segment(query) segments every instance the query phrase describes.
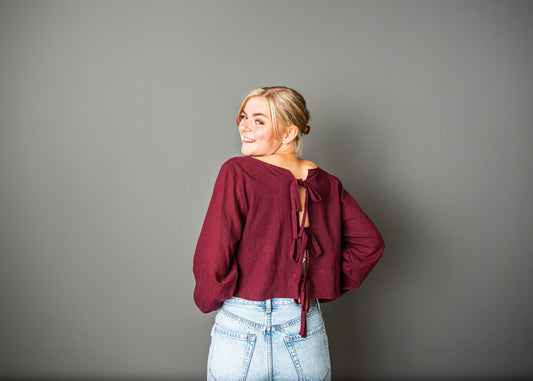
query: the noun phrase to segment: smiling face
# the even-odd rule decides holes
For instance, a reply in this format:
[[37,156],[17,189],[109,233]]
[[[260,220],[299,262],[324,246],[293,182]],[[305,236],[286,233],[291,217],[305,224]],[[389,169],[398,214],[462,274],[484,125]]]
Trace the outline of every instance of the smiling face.
[[281,142],[274,138],[269,105],[266,98],[258,96],[250,98],[246,104],[240,117],[239,130],[242,142],[241,153],[246,156],[260,156],[275,154],[281,146]]

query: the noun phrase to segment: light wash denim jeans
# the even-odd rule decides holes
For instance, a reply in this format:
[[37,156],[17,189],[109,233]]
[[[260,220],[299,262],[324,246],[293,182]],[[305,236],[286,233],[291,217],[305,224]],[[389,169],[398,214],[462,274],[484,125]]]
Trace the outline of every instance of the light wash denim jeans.
[[321,311],[317,300],[307,314],[307,337],[303,338],[299,335],[301,314],[301,307],[292,299],[280,298],[263,301],[251,301],[234,297],[223,303],[222,307],[218,310],[211,334],[212,338],[208,358],[208,380],[226,381],[243,380],[264,381],[269,380],[331,380],[331,370],[328,343]]

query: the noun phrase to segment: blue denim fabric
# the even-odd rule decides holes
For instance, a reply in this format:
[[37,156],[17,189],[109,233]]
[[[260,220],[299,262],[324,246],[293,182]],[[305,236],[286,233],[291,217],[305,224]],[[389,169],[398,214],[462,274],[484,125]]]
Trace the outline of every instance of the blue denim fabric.
[[280,298],[263,301],[251,301],[234,297],[223,303],[216,316],[215,323],[211,332],[212,337],[208,360],[208,380],[226,381],[241,380],[331,380],[331,369],[327,336],[318,301],[312,306],[307,314],[307,337],[303,338],[299,335],[301,314],[301,307],[292,299]]

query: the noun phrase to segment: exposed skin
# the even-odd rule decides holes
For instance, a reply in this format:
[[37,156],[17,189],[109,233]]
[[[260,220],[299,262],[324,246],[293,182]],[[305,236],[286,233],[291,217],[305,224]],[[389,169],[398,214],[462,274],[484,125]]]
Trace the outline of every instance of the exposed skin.
[[286,169],[290,171],[295,178],[306,179],[308,169],[316,168],[318,166],[311,161],[302,159],[297,156],[295,150],[295,139],[298,135],[298,129],[295,125],[285,127],[280,129],[281,135],[281,141],[276,140],[273,134],[273,130],[270,116],[270,112],[266,98],[262,97],[252,97],[247,103],[244,108],[239,125],[239,132],[242,140],[241,153],[246,156],[251,156],[255,158]]
[[[270,116],[270,110],[268,106],[268,101],[263,97],[254,97],[249,99],[244,108],[241,117],[239,125],[239,131],[242,143],[241,150],[241,154],[281,167],[290,171],[295,178],[306,180],[309,169],[317,168],[316,163],[298,157],[295,150],[296,146],[295,139],[298,135],[298,127],[293,125],[280,128],[281,137],[281,141],[277,140],[273,134],[273,128]],[[305,202],[305,188],[299,187],[301,203],[304,208]],[[306,259],[302,267],[302,273],[307,271]],[[302,224],[303,212],[299,212],[299,223]],[[305,226],[309,226],[309,215],[307,214]],[[308,254],[306,250],[305,260]]]

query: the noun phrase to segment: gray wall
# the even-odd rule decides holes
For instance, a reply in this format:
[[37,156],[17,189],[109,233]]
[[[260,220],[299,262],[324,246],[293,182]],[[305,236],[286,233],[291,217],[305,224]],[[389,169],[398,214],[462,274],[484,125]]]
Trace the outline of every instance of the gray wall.
[[192,256],[217,172],[223,160],[241,153],[234,117],[243,96],[252,88],[280,83],[300,90],[308,100],[312,115],[312,133],[306,137],[304,155],[340,178],[381,230],[388,245],[384,257],[360,289],[324,306],[335,379],[513,377],[533,375],[532,231],[533,53],[533,3],[525,1],[260,1],[1,1],[0,6],[0,376],[148,379],[203,379],[213,314],[202,315],[193,304]]

